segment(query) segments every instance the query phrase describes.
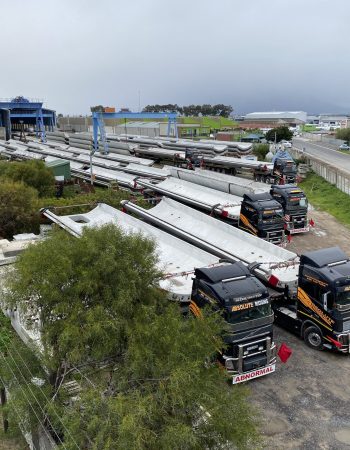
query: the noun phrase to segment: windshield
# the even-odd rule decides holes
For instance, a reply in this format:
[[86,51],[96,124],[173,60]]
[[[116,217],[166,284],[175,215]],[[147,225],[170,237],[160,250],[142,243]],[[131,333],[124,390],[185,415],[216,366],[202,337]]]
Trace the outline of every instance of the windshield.
[[269,303],[267,304],[239,311],[231,312],[227,312],[227,321],[232,324],[243,322],[256,319],[260,319],[267,316],[271,316],[271,306]]
[[284,173],[296,172],[296,165],[292,162],[282,162],[281,165],[282,168]]
[[340,288],[337,290],[336,303],[337,307],[339,304],[340,308],[346,306],[350,307],[350,286],[347,286]]
[[268,223],[279,222],[283,220],[283,211],[282,209],[270,210],[272,209],[268,209],[263,211],[260,213],[260,221],[261,219],[263,223]]
[[293,207],[298,207],[296,206],[303,207],[307,207],[308,205],[308,203],[306,197],[302,197],[297,195],[293,196],[290,196],[288,199],[288,206]]

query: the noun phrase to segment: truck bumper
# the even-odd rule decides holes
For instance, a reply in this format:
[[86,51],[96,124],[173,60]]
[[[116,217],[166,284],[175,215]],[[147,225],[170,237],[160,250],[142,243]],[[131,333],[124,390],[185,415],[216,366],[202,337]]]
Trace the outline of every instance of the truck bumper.
[[242,374],[238,374],[233,376],[232,379],[232,384],[236,384],[250,380],[256,378],[275,372],[276,365],[275,363],[260,369],[255,370]]
[[287,225],[287,232],[288,230],[290,234],[294,234],[303,233],[309,232],[310,228],[309,226],[302,228],[289,228]]
[[259,377],[275,371],[276,357],[276,346],[269,336],[263,339],[238,345],[238,357],[224,357],[226,370],[231,377],[232,375],[232,383],[235,384]]

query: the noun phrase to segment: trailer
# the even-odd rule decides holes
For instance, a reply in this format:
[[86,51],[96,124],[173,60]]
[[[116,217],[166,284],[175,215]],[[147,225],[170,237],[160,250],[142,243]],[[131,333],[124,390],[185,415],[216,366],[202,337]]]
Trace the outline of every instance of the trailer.
[[136,156],[150,157],[157,161],[186,161],[186,152],[179,150],[173,150],[164,148],[154,147],[149,147],[145,148],[139,148],[134,151]]
[[273,317],[268,290],[239,261],[232,264],[222,264],[216,256],[205,251],[140,220],[104,204],[100,204],[89,213],[60,216],[47,209],[43,209],[42,214],[76,237],[80,237],[85,227],[98,227],[108,223],[115,224],[128,233],[140,233],[144,236],[155,241],[159,258],[158,267],[165,274],[158,285],[166,291],[170,300],[179,302],[182,306],[197,316],[201,316],[201,308],[207,305],[220,310],[230,326],[224,337],[226,349],[218,354],[220,362],[224,365],[234,384],[274,372],[276,360],[276,346],[273,340]]
[[189,242],[223,259],[230,261],[241,261],[252,268],[254,275],[270,286],[282,290],[287,290],[295,294],[297,287],[296,282],[299,259],[295,253],[254,236],[194,209],[172,199],[164,197],[159,203],[150,209],[145,209],[129,201],[123,200],[122,204],[126,211],[131,212],[145,221]]
[[220,173],[214,173],[208,170],[198,169],[194,171],[167,166],[166,168],[170,173],[172,177],[180,179],[231,194],[241,196],[253,194],[268,193],[281,204],[284,214],[284,221],[285,231],[290,234],[304,233],[309,231],[309,223],[307,217],[308,202],[304,193],[297,185],[268,185],[264,183],[254,181],[249,179],[232,176]]
[[283,217],[283,211],[280,204],[276,201],[268,194],[257,194],[241,197],[236,196],[222,192],[186,181],[172,178],[169,178],[165,180],[154,184],[150,180],[138,179],[137,183],[145,188],[143,193],[147,197],[164,196],[169,197],[208,213],[217,217],[252,234],[260,237],[276,244],[282,244],[285,239]]
[[255,181],[259,181],[270,184],[279,184],[294,183],[296,182],[297,170],[295,163],[287,152],[279,150],[275,155],[272,163],[225,156],[217,156],[213,158],[204,156],[203,158],[202,167],[211,170],[220,171],[232,175],[243,172],[247,174],[251,174]]
[[307,252],[299,257],[288,251],[243,233],[225,224],[172,200],[165,199],[151,210],[145,210],[136,205],[126,201],[122,202],[124,208],[151,223],[215,255],[230,261],[237,260],[245,264],[270,290],[272,297],[276,323],[303,338],[306,344],[314,349],[319,350],[326,348],[349,354],[350,350],[350,258],[338,247]]

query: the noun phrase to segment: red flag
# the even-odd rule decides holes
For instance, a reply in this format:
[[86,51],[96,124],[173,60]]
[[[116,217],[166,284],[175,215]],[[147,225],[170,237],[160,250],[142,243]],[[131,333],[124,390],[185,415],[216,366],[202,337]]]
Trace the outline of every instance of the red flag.
[[310,226],[314,227],[315,223],[313,220],[314,219],[310,219],[309,223],[310,225]]
[[286,344],[282,343],[277,353],[282,363],[286,363],[292,353],[292,351]]

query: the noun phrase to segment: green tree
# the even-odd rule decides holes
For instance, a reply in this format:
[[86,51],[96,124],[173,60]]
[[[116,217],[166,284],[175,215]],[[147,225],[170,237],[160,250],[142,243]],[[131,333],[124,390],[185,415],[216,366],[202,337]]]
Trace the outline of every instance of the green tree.
[[[54,423],[54,427],[62,427],[66,448],[98,449],[184,449],[217,448],[231,442],[238,448],[251,448],[257,442],[254,418],[246,401],[246,389],[227,385],[225,372],[213,362],[218,349],[222,349],[225,324],[221,317],[209,310],[203,312],[202,319],[182,316],[178,305],[169,301],[158,286],[161,273],[156,269],[157,256],[155,243],[139,235],[129,235],[110,225],[95,229],[87,229],[79,240],[57,230],[51,238],[30,248],[21,255],[16,265],[16,272],[6,279],[6,304],[10,307],[17,307],[31,316],[38,316],[42,325],[42,337],[46,355],[46,366],[51,368],[55,386],[63,385],[64,377],[59,370],[64,364],[83,388],[75,402],[70,401],[58,387],[55,392],[55,404],[50,403],[64,423]],[[54,422],[54,415],[51,411],[50,417]]]
[[336,133],[336,137],[337,139],[341,139],[348,142],[347,143],[349,146],[350,144],[350,128],[346,128],[344,129],[338,129]]
[[45,166],[45,162],[38,160],[29,160],[31,161],[13,162],[0,162],[0,176],[9,178],[14,181],[22,181],[27,185],[34,188],[38,191],[39,196],[51,195],[54,190],[54,183],[55,181],[53,173],[51,169]]
[[35,351],[23,343],[14,331],[11,326],[10,320],[0,313],[0,388],[5,389],[11,394],[6,396],[7,400],[2,410],[3,418],[7,420],[12,428],[14,423],[18,424],[22,430],[32,434],[36,434],[38,422],[44,422],[48,403],[52,389],[46,375],[41,362],[36,355]]
[[263,161],[265,161],[265,158],[267,154],[269,151],[269,145],[267,144],[254,144],[253,149],[253,153],[256,157],[257,155],[258,160]]
[[291,140],[293,136],[293,132],[289,130],[290,129],[286,126],[282,126],[280,127],[274,128],[270,130],[266,133],[266,140],[269,141],[275,142],[275,138],[277,143],[283,140],[287,140],[287,141]]
[[32,188],[27,186],[23,183],[19,182],[14,182],[7,179],[0,179],[0,237],[10,239],[16,234],[26,232],[38,232],[39,224],[39,215],[37,211],[37,192]]

